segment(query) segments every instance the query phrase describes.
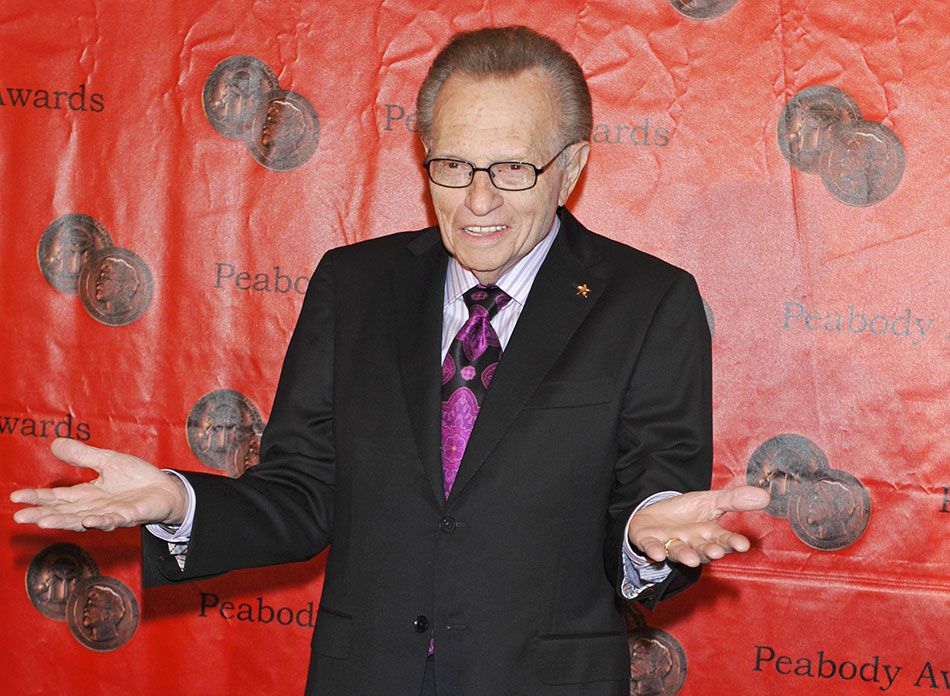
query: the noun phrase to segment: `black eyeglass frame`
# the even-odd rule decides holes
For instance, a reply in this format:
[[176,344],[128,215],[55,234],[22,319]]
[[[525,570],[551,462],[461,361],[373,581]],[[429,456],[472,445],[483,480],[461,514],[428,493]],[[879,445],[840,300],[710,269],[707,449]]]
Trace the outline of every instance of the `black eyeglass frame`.
[[[480,171],[487,172],[492,185],[499,190],[510,191],[520,191],[529,190],[536,186],[538,177],[546,171],[566,149],[575,143],[567,144],[558,151],[551,160],[542,166],[538,167],[529,162],[517,161],[506,161],[494,162],[485,167],[477,167],[472,163],[465,160],[450,158],[432,158],[425,161],[423,165],[427,172],[429,180],[435,184],[446,188],[459,189],[466,188],[472,184],[475,174]],[[496,183],[492,168],[498,165],[510,165],[512,164],[526,166],[531,168],[535,174],[533,183],[529,186],[513,189],[500,186]],[[434,162],[454,162],[470,166],[470,173],[468,182],[464,185],[454,186],[441,183],[433,178],[430,166]]]

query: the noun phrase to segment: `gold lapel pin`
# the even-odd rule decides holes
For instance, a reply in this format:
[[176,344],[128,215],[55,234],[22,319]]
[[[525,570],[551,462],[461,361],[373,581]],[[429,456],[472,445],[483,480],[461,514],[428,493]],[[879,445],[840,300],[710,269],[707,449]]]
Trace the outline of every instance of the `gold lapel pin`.
[[576,285],[577,295],[582,297],[587,298],[590,292],[590,288],[585,284]]

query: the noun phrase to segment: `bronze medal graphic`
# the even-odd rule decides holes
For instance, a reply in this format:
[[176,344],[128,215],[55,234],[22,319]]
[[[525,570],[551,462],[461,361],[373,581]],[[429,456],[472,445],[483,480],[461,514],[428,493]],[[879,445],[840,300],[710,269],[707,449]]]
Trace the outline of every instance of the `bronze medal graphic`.
[[822,451],[810,439],[794,434],[781,434],[766,441],[755,450],[747,466],[746,479],[748,484],[762,488],[770,494],[771,500],[765,511],[774,517],[788,517],[789,503],[803,483],[829,468],[827,459]]
[[271,92],[263,98],[245,134],[245,142],[254,159],[263,166],[271,170],[284,171],[300,167],[314,154],[319,140],[319,120],[316,112],[308,100],[296,92],[278,89]]
[[46,617],[60,621],[65,621],[67,603],[77,584],[86,579],[98,576],[99,570],[97,564],[87,552],[74,544],[66,543],[59,543],[47,547],[35,556],[29,565],[26,576],[26,587],[27,593],[34,607]]
[[860,108],[848,94],[836,87],[824,85],[818,85],[806,89],[793,96],[785,106],[778,121],[777,130],[778,144],[784,158],[799,170],[810,173],[817,173],[820,169],[821,156],[831,143],[831,131],[839,124],[858,121],[862,118]]
[[224,59],[214,67],[206,80],[202,94],[204,113],[215,130],[226,137],[236,140],[243,140],[247,128],[251,122],[263,97],[267,94],[279,88],[278,80],[273,70],[261,60],[251,56],[237,55]]
[[139,624],[139,607],[134,594],[124,583],[111,577],[97,576],[80,581],[70,596],[66,611],[66,620],[72,634],[83,646],[98,652],[107,652],[119,648],[131,639]]
[[905,166],[905,156],[902,144],[892,130],[877,122],[860,120],[837,125],[831,132],[830,142],[821,154],[820,167],[823,182],[828,190],[841,201],[852,206],[866,206],[876,204],[892,193],[901,181]]
[[187,439],[192,452],[205,466],[225,472],[232,477],[238,477],[248,468],[258,463],[260,438],[264,428],[264,422],[259,410],[247,397],[237,391],[224,389],[211,392],[200,398],[192,408],[187,419]]
[[691,19],[702,20],[712,19],[721,16],[730,10],[735,4],[737,0],[669,0],[672,7],[680,13]]
[[645,617],[640,609],[636,600],[626,600],[622,602],[622,612],[625,620],[625,624],[628,634],[634,634],[648,629],[649,628]]
[[74,213],[61,216],[52,222],[41,235],[37,250],[37,258],[40,269],[47,282],[58,291],[69,294],[77,294],[80,273],[90,254],[113,245],[112,239],[101,223],[88,215]]
[[793,500],[789,503],[789,520],[795,534],[807,545],[818,550],[830,551],[839,550],[853,544],[864,532],[869,522],[871,511],[871,502],[867,490],[857,478],[842,470],[829,470],[802,484]]
[[86,310],[97,321],[110,326],[124,326],[141,317],[150,303],[152,295],[152,275],[146,263],[132,251],[118,247],[110,247],[91,254],[80,274],[79,283],[79,295]]
[[630,673],[631,679],[630,696],[672,696],[680,691],[686,681],[687,667],[686,655],[677,640],[667,632],[651,627],[645,627],[628,635],[628,644],[630,651]]

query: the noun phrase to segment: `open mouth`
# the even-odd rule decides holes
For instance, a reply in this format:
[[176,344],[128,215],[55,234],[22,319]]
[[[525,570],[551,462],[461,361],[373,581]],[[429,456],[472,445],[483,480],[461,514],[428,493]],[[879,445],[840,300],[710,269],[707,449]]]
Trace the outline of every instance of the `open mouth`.
[[490,235],[507,229],[507,225],[491,225],[489,226],[468,226],[461,228],[465,233],[474,236],[481,237]]

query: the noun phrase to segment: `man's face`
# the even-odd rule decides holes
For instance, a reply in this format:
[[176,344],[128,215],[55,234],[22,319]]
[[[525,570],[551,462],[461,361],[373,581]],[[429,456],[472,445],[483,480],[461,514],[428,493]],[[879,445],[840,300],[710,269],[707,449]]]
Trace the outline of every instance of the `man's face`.
[[88,628],[96,626],[102,623],[105,619],[105,610],[103,600],[97,593],[91,592],[88,597],[83,609],[83,625]]
[[287,101],[275,100],[270,103],[267,109],[260,140],[261,144],[266,147],[285,145],[294,145],[299,140],[305,129],[304,118],[299,109],[293,104]]
[[238,436],[242,423],[241,413],[235,408],[227,404],[223,404],[216,407],[212,412],[208,414],[205,429],[208,445],[207,450],[218,452],[228,452],[233,446]]
[[[558,141],[558,117],[551,97],[548,77],[539,71],[531,70],[510,79],[477,79],[455,74],[445,82],[436,99],[427,156],[431,158],[452,158],[468,161],[480,168],[501,161],[522,161],[543,167],[566,143]],[[462,189],[445,188],[430,182],[430,192],[444,245],[463,267],[473,272],[481,283],[493,283],[535,247],[550,231],[558,204],[565,203],[585,163],[589,146],[585,143],[567,148],[568,166],[562,170],[556,163],[540,175],[534,188],[522,191],[503,191],[493,186],[487,172],[477,172],[471,185]]]
[[283,121],[283,105],[279,101],[274,101],[269,104],[267,108],[266,115],[261,135],[261,143],[265,146],[269,146],[276,140],[278,131]]
[[95,287],[96,292],[95,295],[96,299],[101,302],[106,302],[114,298],[118,292],[118,286],[116,278],[116,273],[111,264],[105,263],[100,268]]

